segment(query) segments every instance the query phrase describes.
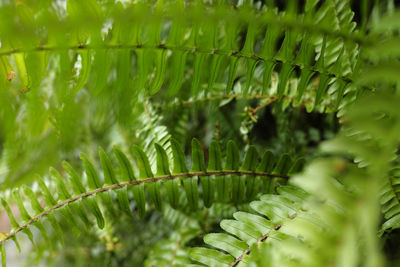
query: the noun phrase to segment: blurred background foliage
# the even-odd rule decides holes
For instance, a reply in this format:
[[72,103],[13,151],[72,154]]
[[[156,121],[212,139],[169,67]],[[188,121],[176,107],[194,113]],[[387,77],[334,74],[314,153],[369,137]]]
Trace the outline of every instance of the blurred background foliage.
[[[59,169],[63,159],[81,171],[79,152],[83,151],[98,162],[97,149],[99,145],[110,153],[114,144],[127,152],[133,143],[141,146],[148,156],[153,170],[157,164],[154,143],[159,143],[171,154],[169,139],[173,137],[181,144],[189,159],[191,138],[198,138],[203,146],[207,160],[211,140],[218,140],[223,148],[232,139],[239,147],[242,160],[249,146],[254,145],[259,152],[270,149],[276,157],[285,153],[294,158],[303,158],[308,162],[325,155],[319,148],[320,142],[334,138],[346,122],[345,111],[357,98],[374,93],[377,87],[394,94],[399,94],[398,47],[399,20],[396,1],[349,1],[345,0],[309,1],[205,1],[25,0],[0,0],[0,194],[8,197],[12,189],[21,185],[31,185],[37,174],[44,177],[50,165]],[[50,234],[48,240],[37,238],[37,251],[26,256],[28,266],[33,262],[47,266],[169,266],[178,258],[183,266],[190,263],[188,248],[202,245],[204,234],[221,231],[219,224],[222,219],[231,217],[234,212],[251,210],[248,202],[242,205],[214,204],[211,209],[195,211],[185,210],[150,211],[144,220],[135,215],[107,216],[112,223],[102,230],[90,228],[83,236],[66,224],[62,225],[66,248],[56,245],[59,235]],[[393,266],[399,261],[398,230],[385,235],[383,248]],[[11,226],[2,221],[0,232],[7,232]],[[275,41],[265,38],[275,32]],[[153,259],[163,260],[161,264]]]

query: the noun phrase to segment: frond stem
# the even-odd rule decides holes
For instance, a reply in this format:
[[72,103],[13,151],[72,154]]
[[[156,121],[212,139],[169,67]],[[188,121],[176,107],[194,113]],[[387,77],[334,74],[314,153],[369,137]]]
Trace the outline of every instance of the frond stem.
[[[269,99],[271,100],[276,98],[276,95],[272,95],[264,94],[266,95],[257,94],[244,96],[240,94],[228,94],[224,95],[214,95],[195,99],[191,99],[180,102],[176,102],[176,104],[180,104],[187,105],[202,101],[209,101],[226,99],[233,98],[257,99]],[[288,99],[295,102],[296,98],[292,97],[285,95],[284,94],[283,98]],[[306,103],[308,103],[312,101],[308,99],[305,99],[301,102]]]
[[[250,247],[249,247],[237,258],[235,260],[230,266],[231,267],[233,267],[237,265],[242,260],[244,256],[249,254],[251,251]],[[270,231],[258,239],[257,244],[258,244],[265,241],[270,235],[271,233],[271,231]],[[284,222],[282,222],[278,224],[272,229],[275,231],[279,230],[282,227],[283,223]],[[290,220],[294,219],[297,215],[297,213],[295,213],[289,217]]]
[[[270,59],[266,59],[255,54],[244,54],[239,51],[225,50],[214,48],[205,48],[182,46],[171,46],[163,44],[156,46],[151,46],[140,44],[110,44],[104,43],[100,45],[94,45],[86,44],[66,46],[41,46],[35,47],[28,49],[20,49],[16,48],[5,50],[0,52],[0,56],[4,56],[19,53],[47,51],[70,50],[87,50],[94,49],[92,50],[103,49],[157,49],[174,51],[175,50],[179,50],[194,53],[214,54],[230,56],[251,59],[258,61],[271,61],[277,64],[284,64],[283,60],[275,58]],[[313,66],[304,66],[296,62],[292,61],[284,61],[294,66],[300,68],[308,67],[312,71],[325,74],[330,77],[334,77],[342,80],[348,83],[352,83],[354,82],[352,78],[348,76],[342,76],[324,69],[325,70],[319,69]]]
[[98,193],[106,192],[112,190],[145,183],[150,183],[159,181],[163,180],[167,180],[179,178],[188,178],[198,176],[226,175],[250,175],[254,176],[275,178],[277,177],[287,179],[289,179],[289,176],[276,174],[272,174],[260,172],[244,171],[225,170],[221,171],[204,171],[184,173],[174,174],[170,175],[166,175],[143,179],[125,182],[124,183],[114,184],[86,192],[81,194],[65,200],[45,210],[32,218],[7,235],[6,237],[0,240],[0,247],[4,242],[13,237],[19,232],[23,230],[46,215],[51,213],[51,212],[68,204],[76,201],[80,199],[94,195]]

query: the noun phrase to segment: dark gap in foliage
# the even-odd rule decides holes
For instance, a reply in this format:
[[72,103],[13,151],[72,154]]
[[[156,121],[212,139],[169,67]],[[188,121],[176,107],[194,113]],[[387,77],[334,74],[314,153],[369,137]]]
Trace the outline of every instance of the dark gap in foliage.
[[247,27],[242,26],[238,32],[238,38],[237,42],[239,46],[238,47],[239,52],[241,50],[242,50],[246,41],[247,29]]
[[270,1],[273,2],[276,7],[277,7],[279,12],[282,12],[286,10],[287,2],[287,1],[282,0],[279,0],[275,1]]
[[399,244],[400,236],[400,230],[396,229],[388,233],[382,238],[386,241],[384,241],[383,250],[385,254],[387,261],[388,265],[386,266],[399,266],[400,264],[400,242]]
[[317,147],[321,141],[329,139],[332,134],[336,133],[339,129],[339,124],[335,114],[322,114],[314,112],[308,114],[305,109],[299,109],[298,112],[293,112],[290,124],[291,124],[291,130],[294,131],[299,130],[305,132],[308,141],[307,145],[311,147]]
[[276,120],[273,114],[272,113],[272,107],[271,106],[267,107],[266,107],[260,116],[258,121],[255,125],[253,129],[250,133],[250,139],[257,138],[261,138],[264,140],[269,140],[273,138],[277,137],[277,129]]
[[306,1],[304,0],[299,0],[297,1],[298,3],[297,10],[298,12],[296,13],[304,13],[305,11],[305,5]]
[[277,51],[275,52],[279,51],[282,46],[285,36],[285,33],[283,32],[281,32],[280,35],[279,39],[278,37],[276,43],[275,42],[275,47],[274,51]]
[[318,1],[315,7],[315,10],[319,10],[324,4],[326,1],[324,0],[322,1]]
[[299,66],[295,66],[293,70],[292,75],[294,74],[296,77],[300,77],[301,72],[301,68]]
[[[304,108],[298,109],[289,108],[285,112],[278,115],[274,112],[274,106],[272,105],[265,108],[259,115],[258,120],[249,134],[250,140],[257,140],[265,147],[267,147],[278,153],[287,153],[295,155],[303,155],[308,154],[317,148],[319,143],[330,138],[339,131],[339,124],[335,114],[308,113]],[[306,146],[312,149],[309,151],[304,150],[305,145]],[[279,147],[277,144],[281,144]]]

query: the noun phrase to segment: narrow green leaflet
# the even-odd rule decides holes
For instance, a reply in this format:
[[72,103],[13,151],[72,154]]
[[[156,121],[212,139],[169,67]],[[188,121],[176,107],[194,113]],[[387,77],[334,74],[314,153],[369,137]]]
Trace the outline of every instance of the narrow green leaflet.
[[175,95],[179,90],[180,89],[182,84],[185,71],[185,67],[187,54],[189,52],[183,51],[175,51],[173,55],[172,56],[172,65],[171,67],[174,74],[170,79],[169,88],[168,90],[170,95]]
[[[59,191],[59,198],[64,201],[70,199],[71,195],[68,191],[63,179],[58,171],[51,167],[49,171],[50,175],[56,180],[57,188],[58,193]],[[90,224],[89,220],[86,215],[86,213],[81,204],[80,206],[78,201],[74,203],[68,204],[68,209],[70,209],[71,213],[74,214],[76,213],[80,217],[84,224],[87,228]]]
[[[1,201],[2,205],[6,211],[11,223],[13,230],[15,230],[20,226],[16,220],[7,202],[2,198],[1,197]],[[28,237],[34,246],[35,244],[33,240],[33,235],[29,228],[25,228],[23,231]],[[20,208],[21,205],[23,211],[25,209],[23,206],[22,201],[23,200],[19,199],[19,203],[17,202],[18,207]],[[27,218],[31,218],[30,217],[26,212]],[[20,210],[21,212],[21,209]],[[17,245],[17,242],[16,243]]]
[[194,95],[198,95],[201,91],[200,86],[201,86],[200,82],[205,68],[204,67],[204,63],[206,56],[206,54],[201,53],[197,53],[196,55],[195,53],[194,67],[194,71],[193,75],[191,89],[192,87],[192,92]]
[[287,63],[283,63],[281,71],[279,76],[278,91],[278,101],[281,101],[283,98],[285,94],[291,73],[293,72],[294,68],[293,66]]
[[[266,150],[268,151],[265,151],[261,160],[261,161],[257,167],[256,171],[258,172],[271,173],[274,165],[275,163],[274,155],[271,150]],[[264,177],[262,180],[262,184],[263,192],[268,193],[272,193],[274,188],[273,187],[274,182],[273,184],[274,179],[271,177]],[[257,179],[258,184],[259,183],[259,179]]]
[[[114,145],[114,153],[119,163],[121,172],[120,177],[121,175],[121,180],[125,182],[130,181],[135,181],[136,179],[134,175],[132,166],[127,156],[118,148]],[[145,215],[145,202],[144,185],[140,183],[139,185],[133,186],[132,190],[138,207],[139,215],[143,218]],[[129,200],[128,202],[127,190],[121,189],[122,191],[126,191],[123,193],[124,197],[123,204],[125,208],[124,208],[130,215]]]
[[87,178],[89,188],[92,190],[103,187],[102,186],[102,183],[97,172],[95,167],[94,167],[93,163],[91,163],[85,153],[80,153],[80,157],[83,163]]
[[240,57],[235,56],[237,57],[231,57],[230,60],[229,70],[228,79],[226,90],[226,92],[227,94],[231,92],[233,89],[235,79]]
[[257,241],[262,235],[263,234],[246,224],[242,222],[234,220],[222,220],[220,224],[221,228],[223,229],[227,232],[233,235],[246,242],[249,246],[257,242]]
[[167,57],[167,50],[163,49],[161,50],[157,50],[156,53],[156,59],[155,57],[156,63],[156,68],[155,77],[152,82],[150,88],[150,92],[148,92],[152,95],[158,92],[160,89],[164,81],[165,77],[166,65],[167,65],[166,61]]
[[[225,165],[224,170],[238,170],[240,162],[239,153],[237,146],[231,139],[227,144],[226,160],[226,164]],[[232,200],[235,204],[239,203],[240,177],[237,175],[229,175],[227,179],[228,181],[229,179],[232,186],[232,192],[228,192],[231,194],[230,196]]]
[[231,256],[215,250],[204,248],[193,248],[190,252],[190,257],[194,260],[204,264],[211,267],[221,267],[225,266],[228,267],[234,260],[235,259]]
[[[111,162],[107,155],[101,147],[99,147],[99,151],[100,159],[103,171],[104,171],[104,176],[105,184],[108,185],[117,184],[119,183],[117,179],[115,174],[114,169],[111,164]],[[117,198],[120,208],[126,212],[128,214],[130,214],[129,202],[127,194],[127,190],[126,188],[116,189]]]
[[[84,153],[80,153],[80,156],[83,163],[88,181],[89,188],[93,190],[99,188],[103,187],[103,182],[100,178],[93,164],[93,162],[92,164]],[[115,213],[113,207],[111,198],[109,194],[99,194],[100,197],[105,205],[109,211],[113,214]]]
[[[162,146],[156,143],[155,145],[157,156],[157,176],[170,175],[171,175],[169,168],[169,160],[165,151]],[[167,181],[166,180],[165,185],[166,191],[170,205],[174,208],[177,208],[179,203],[179,187],[178,189],[179,184],[179,180],[177,179],[172,179]]]
[[221,250],[226,251],[234,257],[237,258],[248,248],[248,245],[244,242],[230,235],[225,234],[221,233],[212,233],[214,234],[209,234],[205,236],[204,237],[204,241],[205,243],[214,247]]
[[[188,204],[192,210],[196,210],[198,207],[198,177],[194,177],[188,178],[184,177],[182,180],[184,189],[188,200]],[[183,151],[179,144],[175,139],[171,139],[171,146],[173,157],[174,166],[173,169],[173,174],[183,173],[187,173],[188,171],[186,164],[186,159]]]
[[217,54],[213,54],[212,57],[210,70],[208,86],[208,92],[212,92],[213,88],[214,88],[214,84],[219,74],[220,67],[223,57],[224,56]]
[[74,87],[73,92],[75,93],[79,91],[84,87],[88,80],[89,76],[91,72],[92,61],[91,58],[92,58],[91,54],[92,52],[88,49],[79,52],[79,53],[81,60],[81,66],[79,76],[77,81]]
[[[193,163],[191,171],[193,172],[197,172],[206,171],[206,169],[204,159],[204,155],[203,150],[199,141],[199,140],[195,139],[195,137],[192,141],[192,161]],[[206,176],[201,176],[200,178],[200,182],[202,189],[204,205],[207,207],[210,207],[214,199],[214,186],[213,181],[210,177]]]
[[270,60],[266,60],[265,62],[264,60],[264,64],[263,83],[262,92],[261,94],[263,95],[267,93],[267,89],[270,88],[271,76],[276,64],[276,62]]
[[[221,150],[218,142],[216,141],[212,141],[209,148],[209,158],[208,167],[207,171],[211,171],[222,170],[222,165],[221,158],[222,160]],[[222,201],[227,201],[229,196],[229,183],[228,185],[229,180],[227,177],[223,176],[212,176],[212,180],[215,180],[217,189],[217,196],[219,201],[224,202]]]
[[[68,174],[72,183],[75,194],[82,194],[86,193],[85,187],[83,185],[78,174],[68,162],[64,161],[63,161],[62,165],[64,169]],[[84,203],[88,206],[89,209],[96,218],[98,227],[101,229],[104,228],[105,222],[103,216],[99,207],[94,197],[89,197],[87,198],[83,198],[82,201]]]
[[19,226],[19,225],[14,216],[7,202],[2,198],[0,200],[2,205],[7,213],[9,219],[12,227],[13,229],[17,229]]
[[81,179],[78,174],[68,162],[64,161],[62,163],[63,168],[70,177],[73,187],[75,194],[81,194],[86,192],[85,188],[82,183]]
[[107,155],[103,149],[104,148],[99,147],[98,149],[100,158],[101,165],[104,173],[104,181],[106,185],[118,184],[118,182],[115,175],[114,170],[111,164],[111,162]]
[[[246,199],[251,199],[255,196],[257,189],[256,190],[257,184],[254,176],[248,175],[243,176],[245,177],[241,176],[239,182],[239,201],[242,201]],[[257,167],[258,163],[258,154],[254,146],[250,146],[247,152],[242,166],[239,170],[246,171],[255,171]],[[246,189],[247,187],[247,191],[245,191]]]
[[116,157],[119,163],[121,170],[121,180],[125,182],[130,181],[135,181],[136,179],[133,172],[132,166],[128,158],[118,147],[114,146],[113,150]]
[[248,69],[246,75],[246,83],[245,88],[242,95],[247,96],[248,93],[250,89],[252,82],[252,81],[256,67],[258,63],[258,60],[248,59],[250,60],[247,60]]
[[287,175],[292,165],[292,162],[290,156],[287,154],[282,154],[277,163],[273,171],[274,174]]
[[[152,178],[153,176],[149,161],[146,155],[141,148],[135,145],[133,146],[132,147],[132,151],[136,159],[137,165],[138,163],[139,173],[139,179]],[[161,199],[160,190],[160,185],[157,181],[157,183],[151,183],[148,185],[150,197],[151,197],[155,205],[158,210],[161,210],[162,203]]]

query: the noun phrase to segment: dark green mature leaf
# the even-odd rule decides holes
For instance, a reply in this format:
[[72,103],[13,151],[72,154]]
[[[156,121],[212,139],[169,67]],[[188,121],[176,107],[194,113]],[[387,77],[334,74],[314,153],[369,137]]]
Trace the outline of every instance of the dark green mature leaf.
[[[254,176],[246,175],[244,177],[240,177],[239,198],[240,201],[242,201],[247,198],[247,199],[251,199],[254,198],[256,191],[257,184]],[[254,146],[250,146],[247,152],[242,166],[239,170],[248,171],[256,171],[256,170],[258,163],[258,155],[257,151]],[[246,189],[247,187],[247,191],[245,191]]]
[[231,92],[233,89],[234,82],[236,73],[238,66],[240,58],[241,57],[232,57],[230,58],[229,73],[228,80],[226,88],[226,92],[227,94]]
[[[198,207],[198,177],[192,177],[190,178],[183,178],[182,181],[189,205],[192,210],[196,210]],[[181,148],[175,139],[171,139],[171,145],[174,161],[174,166],[173,173],[187,173],[188,171],[186,164],[185,156]]]
[[[99,153],[101,165],[104,173],[104,177],[105,185],[110,185],[119,183],[117,179],[113,168],[110,160],[107,155],[101,147],[99,147]],[[129,202],[126,188],[121,188],[123,189],[116,190],[117,197],[120,207],[128,214],[130,214]]]
[[[224,169],[225,170],[238,170],[239,168],[240,161],[238,149],[236,144],[231,140],[227,142],[226,163]],[[231,180],[232,187],[231,198],[234,204],[240,203],[239,202],[239,195],[240,179],[238,175],[229,175],[229,179]]]
[[[271,173],[273,169],[275,162],[275,158],[273,153],[269,150],[268,150],[266,151],[265,151],[261,160],[261,161],[257,167],[257,172],[260,172]],[[264,192],[272,193],[273,190],[274,180],[272,177],[270,177],[262,179],[262,183],[258,179],[256,180],[259,186],[261,186],[261,183],[265,191]]]
[[[162,147],[162,146],[156,143],[155,145],[157,156],[157,176],[170,175],[171,175],[171,173],[169,169],[169,160],[165,151]],[[170,204],[172,208],[177,208],[179,203],[179,181],[178,179],[174,179],[165,182],[165,185],[168,198]]]
[[[138,166],[140,174],[139,175],[139,179],[150,178],[154,177],[147,157],[143,151],[137,146],[133,146],[132,151],[135,156]],[[161,210],[162,203],[161,199],[160,190],[160,186],[159,181],[155,183],[149,184],[149,193],[155,205],[158,210]]]
[[[83,185],[78,174],[72,167],[68,162],[64,161],[63,162],[62,164],[64,169],[69,175],[74,189],[75,194],[82,194],[86,193],[85,187]],[[96,218],[98,227],[101,229],[104,228],[105,222],[103,216],[99,207],[97,203],[96,202],[95,198],[91,197],[90,198],[86,198],[81,201],[87,205],[89,209]],[[57,222],[55,222],[53,224],[53,228],[56,223]]]
[[[212,141],[209,148],[209,158],[208,167],[207,171],[222,170],[222,164],[221,160],[222,160],[221,150],[218,142],[216,141]],[[224,176],[215,176],[214,175],[213,180],[215,179],[216,183],[218,200],[222,202],[228,200],[230,184],[229,185],[230,180],[228,177]]]
[[[194,172],[202,172],[206,171],[204,156],[203,150],[200,143],[195,137],[192,141],[192,163],[193,163],[191,171]],[[200,179],[200,183],[202,187],[203,198],[204,204],[206,207],[210,207],[214,199],[214,185],[213,181],[209,176],[205,177],[201,176]],[[214,164],[213,168],[217,163],[216,163],[216,159],[215,159],[212,164]]]

